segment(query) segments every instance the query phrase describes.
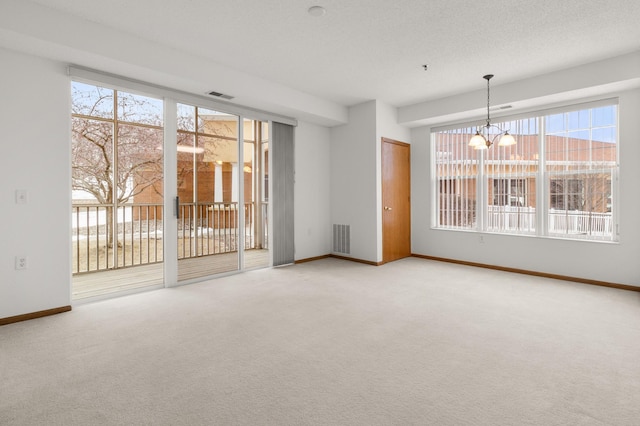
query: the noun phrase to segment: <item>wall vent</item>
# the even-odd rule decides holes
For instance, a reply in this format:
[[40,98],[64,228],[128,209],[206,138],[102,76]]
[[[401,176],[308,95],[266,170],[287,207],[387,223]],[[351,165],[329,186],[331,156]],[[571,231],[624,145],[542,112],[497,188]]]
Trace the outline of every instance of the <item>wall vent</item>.
[[336,253],[350,254],[350,225],[334,224],[333,227],[333,252]]
[[213,91],[211,91],[207,93],[209,94],[209,95],[224,99],[230,100],[234,98],[234,97],[229,95],[223,94],[219,92]]
[[494,106],[490,107],[490,110],[494,111],[499,110],[504,110],[513,108],[513,106],[511,105],[500,105],[498,106]]

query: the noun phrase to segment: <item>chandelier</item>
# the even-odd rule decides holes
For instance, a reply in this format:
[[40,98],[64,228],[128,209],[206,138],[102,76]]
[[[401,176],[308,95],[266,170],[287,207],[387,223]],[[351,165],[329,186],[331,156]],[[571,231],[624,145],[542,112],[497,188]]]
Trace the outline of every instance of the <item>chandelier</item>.
[[486,124],[477,128],[474,136],[470,140],[468,145],[477,150],[488,149],[499,137],[498,146],[508,146],[516,144],[516,140],[509,132],[496,125],[491,124],[489,108],[490,108],[490,79],[495,76],[491,74],[489,74],[482,77],[487,80],[487,115]]

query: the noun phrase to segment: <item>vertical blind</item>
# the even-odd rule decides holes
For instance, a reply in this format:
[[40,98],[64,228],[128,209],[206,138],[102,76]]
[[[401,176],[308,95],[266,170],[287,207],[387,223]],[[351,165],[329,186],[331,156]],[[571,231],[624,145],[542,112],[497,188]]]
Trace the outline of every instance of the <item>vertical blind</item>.
[[495,123],[508,130],[516,139],[517,145],[502,147],[496,143],[486,150],[475,150],[467,144],[475,132],[475,127],[457,127],[432,131],[432,158],[434,205],[433,226],[440,228],[515,234],[524,234],[582,239],[616,241],[618,233],[615,212],[618,166],[617,105],[615,100],[606,100],[542,113],[509,121]]
[[276,122],[272,122],[272,167],[271,171],[272,187],[272,196],[270,202],[272,203],[273,223],[272,249],[273,253],[273,266],[294,263],[294,257],[294,133],[293,126]]

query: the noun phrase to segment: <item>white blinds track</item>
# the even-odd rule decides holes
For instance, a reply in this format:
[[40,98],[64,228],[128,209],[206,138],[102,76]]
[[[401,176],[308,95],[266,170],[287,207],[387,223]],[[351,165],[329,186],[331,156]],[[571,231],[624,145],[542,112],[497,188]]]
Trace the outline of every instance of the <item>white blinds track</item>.
[[95,84],[104,85],[108,85],[114,88],[147,95],[155,97],[171,98],[179,103],[186,103],[200,106],[261,121],[274,121],[293,126],[297,126],[297,119],[231,103],[224,102],[212,99],[208,97],[193,94],[145,82],[95,70],[70,65],[68,68],[68,74],[75,80]]

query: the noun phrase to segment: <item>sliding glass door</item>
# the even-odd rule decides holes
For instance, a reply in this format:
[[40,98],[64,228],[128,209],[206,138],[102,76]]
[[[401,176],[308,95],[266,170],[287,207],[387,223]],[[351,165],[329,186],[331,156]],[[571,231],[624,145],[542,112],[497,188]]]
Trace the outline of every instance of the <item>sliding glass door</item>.
[[269,247],[269,123],[198,106],[85,83],[72,82],[72,120],[73,234],[73,299],[91,298],[151,286],[168,286],[218,274],[269,266],[271,262]]
[[243,183],[245,208],[244,223],[244,235],[243,268],[247,269],[270,266],[268,230],[268,167],[269,127],[268,123],[254,120],[245,119],[243,129],[244,148],[243,153],[244,160],[243,171],[244,185]]
[[233,115],[191,105],[178,104],[177,169],[178,201],[178,282],[219,273],[234,271],[239,269],[239,244],[240,232],[239,173],[242,166],[238,161],[239,144],[238,140],[239,118]]
[[178,281],[185,281],[211,275],[243,269],[268,266],[270,261],[268,250],[268,212],[266,163],[268,150],[268,124],[256,120],[242,119],[237,116],[192,105],[178,104],[177,151],[178,223],[177,247],[178,259]]

